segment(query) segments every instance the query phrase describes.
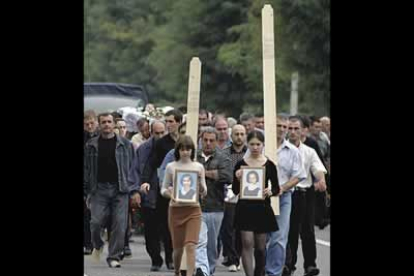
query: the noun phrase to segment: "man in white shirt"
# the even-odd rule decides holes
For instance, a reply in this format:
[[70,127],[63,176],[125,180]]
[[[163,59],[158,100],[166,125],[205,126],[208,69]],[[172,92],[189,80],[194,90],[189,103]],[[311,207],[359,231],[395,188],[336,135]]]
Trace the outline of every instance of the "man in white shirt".
[[[283,275],[289,275],[296,269],[298,241],[300,235],[302,242],[302,248],[304,259],[304,268],[305,272],[304,276],[313,276],[319,274],[319,270],[316,265],[316,242],[314,230],[315,191],[326,191],[325,175],[327,171],[315,150],[301,142],[301,134],[303,127],[303,123],[300,118],[296,116],[289,117],[288,134],[289,142],[296,146],[299,150],[307,175],[306,179],[300,181],[295,187],[292,196],[292,207],[290,219],[290,227],[288,241],[288,251],[285,264],[290,272]],[[315,182],[312,184],[312,174],[315,178]]]
[[276,219],[280,230],[268,234],[266,257],[266,274],[269,276],[281,276],[284,268],[286,255],[286,248],[288,240],[289,227],[290,223],[291,203],[293,187],[307,177],[299,151],[295,146],[288,142],[285,138],[287,132],[288,122],[287,118],[280,115],[277,118],[277,159],[278,181],[280,186],[279,205],[280,214],[276,216]]

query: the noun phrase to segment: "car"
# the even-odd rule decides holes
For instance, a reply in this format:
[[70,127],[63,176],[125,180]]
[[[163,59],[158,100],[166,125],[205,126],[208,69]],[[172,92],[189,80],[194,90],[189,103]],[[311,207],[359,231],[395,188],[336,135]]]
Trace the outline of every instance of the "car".
[[84,111],[89,110],[93,110],[97,113],[117,111],[119,108],[126,107],[135,107],[139,112],[143,110],[149,101],[147,93],[143,86],[131,84],[111,83],[94,83],[84,83]]

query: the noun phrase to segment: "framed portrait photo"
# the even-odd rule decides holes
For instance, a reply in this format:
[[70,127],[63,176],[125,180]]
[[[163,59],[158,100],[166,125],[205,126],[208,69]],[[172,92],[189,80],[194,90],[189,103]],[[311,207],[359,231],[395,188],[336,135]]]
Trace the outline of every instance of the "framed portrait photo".
[[263,191],[265,187],[265,167],[254,167],[242,166],[242,176],[240,184],[240,199],[259,200],[264,200]]
[[198,203],[198,175],[198,171],[188,170],[176,170],[175,175],[173,186],[174,186],[174,197],[176,202],[180,203]]

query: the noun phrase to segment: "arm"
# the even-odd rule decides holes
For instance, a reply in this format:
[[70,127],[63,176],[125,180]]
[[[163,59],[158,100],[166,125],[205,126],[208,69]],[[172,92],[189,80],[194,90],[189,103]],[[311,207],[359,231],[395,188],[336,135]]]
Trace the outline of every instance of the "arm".
[[127,179],[129,185],[129,189],[130,195],[132,195],[138,192],[138,188],[132,180],[131,182],[129,177],[131,171],[134,167],[134,163],[136,159],[136,156],[134,148],[132,143],[130,141],[128,145],[129,157],[128,163],[129,165]]
[[206,170],[205,175],[206,173],[206,177],[211,178],[221,183],[231,183],[233,179],[233,178],[231,170],[231,162],[230,158],[226,155],[221,155],[219,160],[217,169],[215,170]]
[[168,164],[166,168],[166,172],[163,181],[161,191],[161,195],[167,198],[173,198],[173,196],[170,189],[169,188],[169,184],[172,183],[173,179],[173,175],[172,171],[171,164]]
[[273,162],[270,162],[268,167],[269,171],[269,176],[272,186],[271,188],[272,196],[276,196],[279,195],[280,189],[281,189],[279,185],[276,167]]
[[133,193],[138,192],[140,188],[141,184],[140,179],[141,181],[140,174],[141,174],[140,167],[140,150],[136,150],[135,158],[133,160],[132,165],[129,171],[128,178],[128,182],[130,182],[131,183],[130,190]]
[[175,150],[173,149],[169,151],[163,160],[161,166],[160,165],[159,175],[158,177],[160,181],[160,188],[161,188],[165,173],[167,165],[172,162],[173,162],[175,158],[174,155]]
[[241,165],[241,164],[239,161],[235,166],[233,173],[233,179],[232,190],[235,195],[238,195],[240,192],[240,182],[238,178],[237,176],[236,178],[236,172],[240,169]]
[[199,188],[200,190],[200,194],[204,196],[208,195],[207,194],[207,188],[205,180],[205,172],[204,167],[200,164],[201,169],[200,172],[199,178],[200,184]]
[[315,190],[326,191],[325,175],[327,172],[320,158],[319,158],[314,150],[312,150],[311,157],[311,165],[310,169],[312,173],[315,177],[315,181],[314,186],[315,186]]
[[284,184],[280,187],[280,192],[283,193],[289,190],[295,186],[299,183],[299,178],[295,177],[294,177],[290,179],[289,180],[289,181]]
[[153,143],[155,143],[153,147],[149,156],[150,156],[148,161],[142,172],[141,177],[141,183],[149,183],[151,180],[151,176],[153,175],[154,171],[156,171],[159,166],[159,164],[157,167],[157,155],[160,149],[160,148],[159,140],[155,142]]
[[90,169],[89,158],[87,158],[88,154],[87,153],[88,149],[85,145],[84,150],[84,177],[83,186],[84,194],[84,198],[86,198],[89,193],[90,188],[89,181]]

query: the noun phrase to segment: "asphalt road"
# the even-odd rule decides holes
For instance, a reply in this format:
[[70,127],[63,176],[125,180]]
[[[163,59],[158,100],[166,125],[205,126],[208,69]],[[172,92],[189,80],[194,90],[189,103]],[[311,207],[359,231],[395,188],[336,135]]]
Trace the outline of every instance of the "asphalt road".
[[[90,256],[85,256],[84,261],[84,271],[87,276],[160,276],[173,276],[173,271],[169,271],[163,266],[160,272],[150,272],[151,262],[145,250],[144,240],[143,236],[133,236],[134,242],[129,243],[132,251],[132,258],[125,259],[121,262],[122,268],[109,268],[105,260],[107,253],[107,246],[105,246],[104,253],[100,263],[96,263],[90,259]],[[330,225],[323,230],[319,230],[316,226],[315,230],[317,242],[317,263],[321,276],[330,276]],[[215,276],[244,276],[243,270],[236,272],[228,272],[227,267],[221,266],[222,258],[221,256],[216,269]],[[300,276],[304,274],[303,265],[303,257],[300,245],[299,244],[297,268],[294,274],[296,276]]]

